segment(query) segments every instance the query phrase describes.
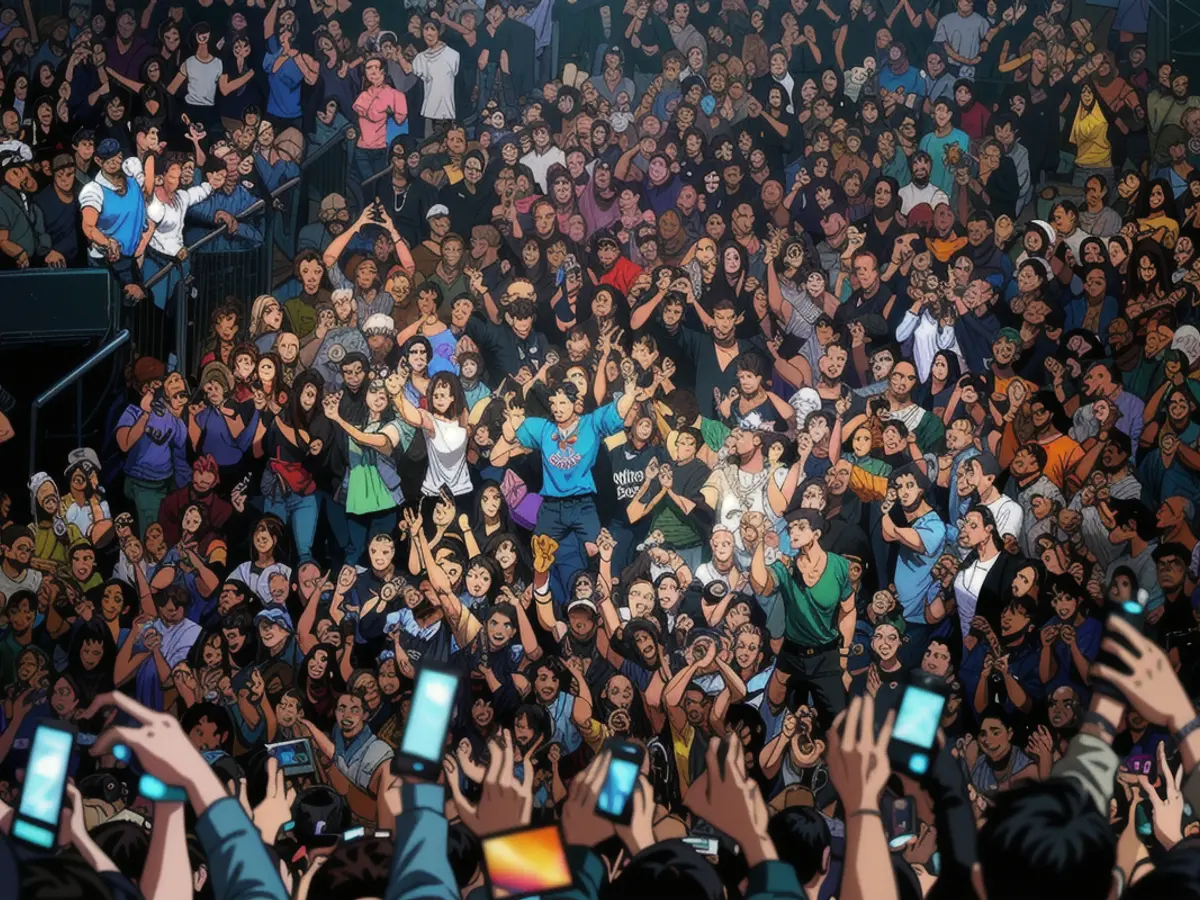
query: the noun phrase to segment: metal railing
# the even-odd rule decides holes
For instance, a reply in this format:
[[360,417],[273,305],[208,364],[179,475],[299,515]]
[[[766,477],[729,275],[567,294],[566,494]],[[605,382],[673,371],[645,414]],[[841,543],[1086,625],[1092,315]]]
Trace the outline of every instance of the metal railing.
[[82,430],[84,417],[82,377],[126,344],[131,341],[131,332],[127,329],[121,331],[110,341],[94,353],[86,360],[33,400],[31,406],[29,427],[30,435],[29,475],[32,476],[36,470],[39,410],[53,400],[73,383],[76,387],[76,446],[83,446]]
[[[234,217],[240,222],[261,216],[261,242],[241,247],[234,245],[211,248],[213,243],[231,234],[226,223],[220,224],[187,246],[186,261],[174,260],[143,283],[147,295],[128,318],[137,352],[165,360],[174,354],[178,370],[188,375],[200,359],[211,313],[230,297],[241,304],[246,315],[255,296],[268,293],[289,279],[299,231],[315,217],[321,199],[329,193],[345,191],[349,157],[346,139],[349,123],[312,151],[300,166],[300,174],[279,185],[267,199],[259,199]],[[155,286],[172,276],[179,277],[163,311],[156,311],[151,294]]]

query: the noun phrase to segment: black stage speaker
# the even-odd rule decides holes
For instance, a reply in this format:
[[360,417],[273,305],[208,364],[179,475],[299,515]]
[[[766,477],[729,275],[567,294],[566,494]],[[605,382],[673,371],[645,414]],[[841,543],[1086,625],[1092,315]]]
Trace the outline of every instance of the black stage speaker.
[[77,269],[55,270],[39,269],[22,271],[8,271],[0,274],[0,346],[15,346],[28,344],[77,342],[82,339],[99,339],[109,334],[118,323],[118,311],[114,299],[108,269]]

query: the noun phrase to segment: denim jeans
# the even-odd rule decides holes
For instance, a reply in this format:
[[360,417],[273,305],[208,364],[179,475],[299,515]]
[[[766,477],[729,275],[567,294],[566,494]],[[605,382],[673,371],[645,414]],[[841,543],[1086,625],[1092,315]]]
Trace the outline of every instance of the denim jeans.
[[275,515],[285,523],[290,523],[292,531],[299,563],[309,562],[312,558],[312,548],[317,526],[319,505],[316,493],[301,495],[293,493],[281,499],[264,498],[264,512]]
[[650,517],[647,516],[637,523],[632,525],[627,524],[618,520],[614,520],[608,524],[608,530],[616,540],[617,546],[614,552],[612,564],[614,572],[619,572],[632,562],[638,553],[637,546],[644,541],[649,531]]
[[[361,211],[364,207],[364,190],[361,184],[372,176],[386,169],[388,164],[388,148],[374,149],[364,149],[356,145],[351,152],[350,169],[348,184],[351,202],[356,210]],[[371,194],[371,188],[367,187],[367,192]]]
[[545,534],[555,539],[560,544],[551,573],[550,585],[552,595],[561,606],[569,599],[571,581],[576,574],[587,567],[586,543],[595,541],[601,527],[593,495],[585,496],[564,498],[544,497],[538,513],[535,534]]
[[190,257],[181,262],[176,261],[148,247],[142,266],[143,280],[148,281],[161,270],[170,267],[170,272],[154,285],[150,290],[154,305],[162,311],[170,307],[170,315],[174,316],[176,311],[171,301],[180,282],[190,276],[191,262]]

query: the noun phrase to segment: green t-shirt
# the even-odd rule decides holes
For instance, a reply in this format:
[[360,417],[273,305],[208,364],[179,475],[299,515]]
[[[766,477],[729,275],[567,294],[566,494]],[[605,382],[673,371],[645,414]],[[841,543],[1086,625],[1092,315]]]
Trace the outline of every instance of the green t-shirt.
[[785,615],[785,638],[806,647],[823,646],[840,638],[835,622],[838,605],[853,593],[849,572],[849,563],[844,557],[828,552],[826,566],[818,582],[810,588],[797,570],[788,568],[781,560],[771,564],[770,571],[783,599]]

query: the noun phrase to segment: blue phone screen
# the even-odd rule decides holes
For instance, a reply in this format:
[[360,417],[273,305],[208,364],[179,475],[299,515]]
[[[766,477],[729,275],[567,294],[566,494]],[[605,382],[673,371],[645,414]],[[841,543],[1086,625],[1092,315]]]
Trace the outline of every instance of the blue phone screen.
[[48,848],[53,846],[62,807],[63,795],[74,742],[74,733],[53,728],[39,727],[35,733],[19,807],[19,816],[47,825],[49,829],[40,829],[25,823],[15,823],[14,830],[18,837]]
[[637,763],[629,760],[613,758],[610,763],[606,777],[597,801],[597,809],[603,814],[611,816],[620,816],[625,810],[630,797],[636,785],[640,767]]
[[419,672],[410,714],[402,742],[401,753],[434,763],[440,762],[458,684],[456,675],[436,670],[426,669]]
[[905,691],[895,723],[892,739],[927,749],[933,746],[945,701],[943,695],[925,689],[916,685],[910,685]]

